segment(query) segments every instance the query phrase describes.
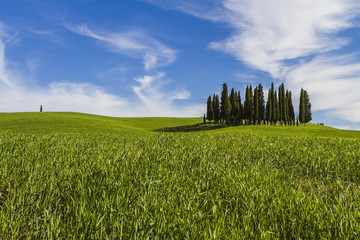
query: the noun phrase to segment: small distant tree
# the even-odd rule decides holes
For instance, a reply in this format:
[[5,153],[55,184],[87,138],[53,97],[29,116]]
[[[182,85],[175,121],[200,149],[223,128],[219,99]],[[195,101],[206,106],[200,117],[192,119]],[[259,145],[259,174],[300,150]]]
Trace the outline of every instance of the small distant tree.
[[43,110],[42,104],[40,107],[40,112],[44,111]]

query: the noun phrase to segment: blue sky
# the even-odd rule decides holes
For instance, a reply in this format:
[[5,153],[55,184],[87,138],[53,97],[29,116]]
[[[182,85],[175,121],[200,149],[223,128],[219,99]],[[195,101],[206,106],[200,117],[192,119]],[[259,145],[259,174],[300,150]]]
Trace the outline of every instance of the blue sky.
[[347,129],[360,129],[360,17],[360,2],[356,0],[260,0],[256,1],[242,0],[124,0],[120,1],[70,0],[57,1],[3,0],[0,9],[0,112],[38,111],[40,104],[47,111],[74,111],[114,116],[162,116],[199,117],[205,112],[207,96],[213,93],[220,93],[223,81],[243,93],[246,85],[263,83],[266,93],[272,81],[277,86],[282,83],[293,92],[293,100],[296,110],[301,86],[309,92],[313,108],[313,122],[323,122],[327,125]]

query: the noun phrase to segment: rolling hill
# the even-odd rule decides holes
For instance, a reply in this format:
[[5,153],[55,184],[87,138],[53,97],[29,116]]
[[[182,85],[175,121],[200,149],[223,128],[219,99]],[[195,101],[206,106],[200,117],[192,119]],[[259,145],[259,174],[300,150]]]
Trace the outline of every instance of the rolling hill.
[[201,127],[202,118],[118,118],[76,113],[0,113],[0,239],[170,239],[356,239],[360,232],[360,132],[339,130],[328,127],[310,124],[305,127],[243,126],[216,128],[210,125]]

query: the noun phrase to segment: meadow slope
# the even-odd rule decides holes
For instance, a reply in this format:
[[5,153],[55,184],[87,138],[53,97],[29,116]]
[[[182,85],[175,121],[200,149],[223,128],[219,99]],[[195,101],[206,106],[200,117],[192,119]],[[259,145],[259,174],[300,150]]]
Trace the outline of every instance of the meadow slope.
[[116,118],[76,113],[0,113],[0,239],[34,238],[49,239],[129,239],[163,238],[214,239],[356,239],[360,232],[360,131],[344,131],[317,125],[299,127],[243,126],[185,132],[155,132],[159,129],[191,125],[203,122],[201,118]]

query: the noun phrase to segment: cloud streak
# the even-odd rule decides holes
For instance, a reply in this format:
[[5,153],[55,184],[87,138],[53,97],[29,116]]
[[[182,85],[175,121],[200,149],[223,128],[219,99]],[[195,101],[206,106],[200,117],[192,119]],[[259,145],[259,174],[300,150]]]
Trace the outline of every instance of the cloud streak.
[[144,33],[144,32],[139,30],[135,31],[131,31],[118,33],[101,32],[95,32],[85,25],[80,25],[72,26],[68,25],[67,28],[72,31],[81,35],[93,38],[106,44],[107,48],[111,51],[119,54],[126,55],[131,57],[143,59],[144,68],[148,71],[153,70],[159,67],[168,65],[176,60],[176,51],[170,48]]

